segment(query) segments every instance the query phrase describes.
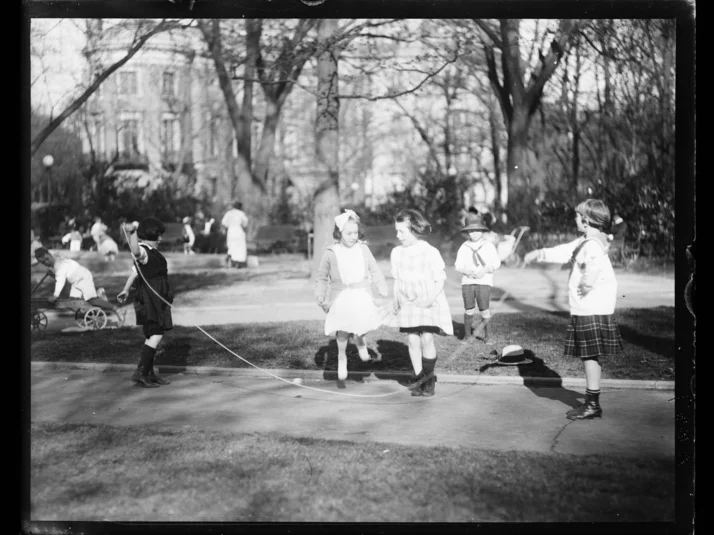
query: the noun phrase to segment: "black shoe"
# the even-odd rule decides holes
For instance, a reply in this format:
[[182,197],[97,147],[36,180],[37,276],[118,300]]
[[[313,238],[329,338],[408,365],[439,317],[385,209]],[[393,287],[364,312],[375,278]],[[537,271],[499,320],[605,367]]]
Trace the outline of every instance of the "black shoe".
[[567,412],[567,418],[572,420],[583,419],[587,419],[602,418],[602,409],[597,403],[587,402],[580,407],[571,411]]
[[137,383],[141,386],[147,388],[158,388],[159,384],[156,383],[151,381],[148,377],[143,376],[139,376]]
[[149,376],[149,380],[154,383],[161,385],[167,385],[172,383],[170,381],[159,376],[152,372]]
[[425,397],[430,397],[434,395],[435,391],[435,384],[437,380],[437,376],[433,375],[431,378],[426,381],[423,385],[422,395]]
[[423,370],[412,380],[409,388],[411,389],[411,396],[415,397],[423,395],[424,382],[418,383],[423,380],[424,376]]

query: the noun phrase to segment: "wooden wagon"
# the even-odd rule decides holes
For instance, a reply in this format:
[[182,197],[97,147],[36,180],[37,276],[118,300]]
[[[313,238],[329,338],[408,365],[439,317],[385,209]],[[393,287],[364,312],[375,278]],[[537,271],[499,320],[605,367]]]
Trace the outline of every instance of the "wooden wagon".
[[[45,311],[52,309],[55,310],[68,310],[74,312],[74,318],[77,325],[81,328],[87,330],[99,330],[103,329],[107,326],[108,322],[107,312],[101,308],[95,306],[80,298],[61,298],[51,304],[46,298],[31,298],[31,331],[41,331],[47,328],[48,322],[48,318]],[[117,314],[117,317],[119,326],[123,325],[124,317],[122,314]]]

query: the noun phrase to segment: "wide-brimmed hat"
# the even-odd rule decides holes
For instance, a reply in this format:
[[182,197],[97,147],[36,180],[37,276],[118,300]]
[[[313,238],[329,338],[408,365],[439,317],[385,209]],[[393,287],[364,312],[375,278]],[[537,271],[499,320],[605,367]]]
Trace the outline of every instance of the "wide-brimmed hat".
[[516,365],[529,364],[533,362],[530,358],[527,357],[522,347],[518,345],[512,344],[504,347],[502,351],[494,350],[491,352],[491,356],[497,359],[497,363],[503,365]]
[[461,230],[461,232],[480,231],[484,231],[486,232],[490,230],[483,222],[482,218],[478,215],[474,215],[468,214],[465,219],[465,226]]

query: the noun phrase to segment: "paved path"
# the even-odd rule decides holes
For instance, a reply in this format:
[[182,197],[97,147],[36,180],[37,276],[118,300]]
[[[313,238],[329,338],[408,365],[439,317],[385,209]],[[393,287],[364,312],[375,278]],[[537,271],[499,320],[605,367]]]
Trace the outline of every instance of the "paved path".
[[414,445],[461,447],[586,455],[603,455],[674,459],[674,395],[672,391],[604,388],[600,399],[605,413],[603,420],[571,421],[565,418],[565,412],[582,400],[582,389],[529,387],[506,385],[483,386],[448,382],[448,375],[437,384],[434,398],[414,398],[393,378],[338,382],[334,380],[304,381],[305,388],[274,378],[263,379],[244,375],[218,376],[183,374],[168,375],[173,384],[155,389],[140,388],[129,380],[130,372],[102,372],[72,369],[60,370],[33,366],[31,376],[31,421],[103,423],[122,426],[145,425],[168,427],[190,426],[227,432],[279,433],[290,436]]
[[[174,303],[173,313],[175,325],[202,325],[259,322],[314,320],[324,320],[324,314],[314,301],[311,284],[305,279],[272,280],[269,285],[259,285],[249,282],[236,282],[229,287],[210,290],[202,289],[179,295]],[[525,269],[503,267],[498,272],[492,295],[491,311],[495,314],[534,311],[567,311],[567,273],[558,268],[539,269],[530,267]],[[674,278],[636,274],[620,271],[618,275],[618,308],[647,308],[661,306],[674,306]],[[451,268],[447,268],[446,294],[454,320],[461,323],[463,310],[459,275]],[[77,329],[72,314],[48,310],[49,330]],[[135,325],[133,307],[128,307],[127,325]],[[182,306],[182,303],[198,301],[207,304],[198,306]],[[389,273],[388,263],[380,262],[380,266],[385,274]]]

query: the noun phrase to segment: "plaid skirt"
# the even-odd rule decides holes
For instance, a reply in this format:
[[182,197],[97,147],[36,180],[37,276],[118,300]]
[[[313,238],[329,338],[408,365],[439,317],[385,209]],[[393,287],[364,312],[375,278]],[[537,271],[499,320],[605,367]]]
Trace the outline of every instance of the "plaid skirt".
[[568,357],[591,358],[604,355],[613,356],[621,354],[624,348],[618,327],[612,315],[595,315],[587,316],[571,315],[570,322],[567,328],[567,336],[564,351],[564,356]]

